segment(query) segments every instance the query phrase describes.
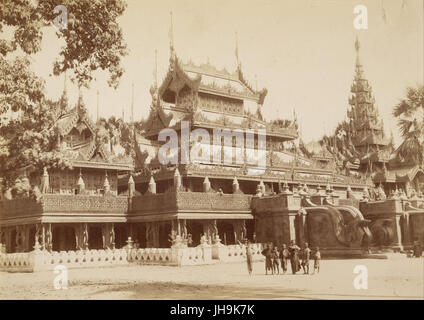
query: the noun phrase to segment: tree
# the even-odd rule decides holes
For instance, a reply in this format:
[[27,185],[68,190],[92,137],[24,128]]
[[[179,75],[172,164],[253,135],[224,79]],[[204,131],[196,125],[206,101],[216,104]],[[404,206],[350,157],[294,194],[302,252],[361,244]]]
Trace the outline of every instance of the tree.
[[[31,71],[30,56],[40,51],[44,28],[54,28],[51,23],[57,16],[53,9],[59,5],[65,5],[68,14],[67,28],[56,31],[57,38],[64,40],[64,44],[52,66],[53,74],[58,75],[67,70],[74,75],[70,78],[79,86],[89,87],[93,72],[97,70],[105,70],[110,74],[109,85],[116,88],[123,73],[121,57],[127,54],[121,28],[116,19],[123,14],[126,6],[124,0],[1,0],[0,5],[0,33],[4,34],[6,29],[12,33],[10,39],[0,39],[0,114],[2,118],[0,124],[0,169],[5,187],[9,187],[13,184],[21,169],[29,166],[38,167],[41,171],[43,166],[67,166],[66,161],[56,149],[56,139],[57,135],[54,124],[62,111],[61,104],[50,101],[45,97],[45,81]],[[14,112],[13,117],[5,117],[6,112]]]
[[424,86],[418,84],[416,88],[408,87],[406,91],[406,98],[402,99],[394,108],[393,115],[398,118],[398,124],[403,141],[398,150],[399,156],[404,159],[411,160],[419,164],[423,164],[424,154]]

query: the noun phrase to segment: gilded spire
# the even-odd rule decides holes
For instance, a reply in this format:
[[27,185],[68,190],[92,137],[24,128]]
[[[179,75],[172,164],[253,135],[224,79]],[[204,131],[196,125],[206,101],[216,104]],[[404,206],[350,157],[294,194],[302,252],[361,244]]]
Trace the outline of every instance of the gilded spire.
[[130,122],[133,123],[134,123],[134,85],[132,82],[132,90],[131,105],[131,117]]
[[68,106],[67,88],[67,75],[65,70],[64,75],[64,86],[62,96],[60,99],[60,105],[62,109],[62,110],[66,110]]
[[157,89],[158,83],[157,79],[158,75],[157,56],[157,49],[155,49],[155,73],[154,71],[155,79],[155,86]]
[[238,35],[236,31],[235,34],[235,55],[236,59],[237,69],[240,69],[240,63],[238,49]]
[[78,111],[82,110],[83,104],[83,99],[81,87],[80,85],[78,88],[78,94],[77,111],[80,112]]
[[357,54],[356,57],[356,65],[358,66],[360,65],[359,54],[360,47],[360,43],[358,39],[358,36],[356,36],[355,45],[355,49]]
[[97,98],[96,113],[96,121],[99,121],[99,92],[97,89]]
[[174,59],[175,55],[174,46],[173,21],[173,14],[171,10],[170,12],[170,28],[169,33],[170,43],[170,47],[171,59]]
[[64,87],[63,94],[66,95],[67,93],[67,73],[65,69],[64,76]]

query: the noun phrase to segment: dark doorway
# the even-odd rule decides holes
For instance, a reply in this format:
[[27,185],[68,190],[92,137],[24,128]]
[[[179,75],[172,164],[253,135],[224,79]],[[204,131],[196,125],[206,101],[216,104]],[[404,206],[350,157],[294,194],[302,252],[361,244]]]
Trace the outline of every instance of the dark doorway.
[[75,230],[73,226],[55,226],[52,230],[52,250],[55,251],[67,251],[74,250],[76,249],[76,245]]
[[146,248],[147,243],[146,242],[146,227],[145,223],[137,223],[133,225],[134,240],[135,242],[137,241],[140,248]]
[[256,194],[257,187],[259,183],[258,181],[249,181],[239,180],[239,187],[241,191],[245,194],[249,194],[254,195]]
[[103,239],[102,230],[101,226],[90,226],[88,231],[89,235],[88,237],[89,249],[103,249]]
[[228,222],[217,222],[218,233],[222,243],[228,245],[235,244],[235,237],[233,224]]
[[169,236],[171,233],[172,228],[171,223],[165,222],[167,223],[160,223],[159,228],[159,247],[162,248],[168,248],[172,245],[171,244],[169,241]]
[[246,230],[247,234],[246,236],[249,241],[253,242],[254,238],[255,228],[255,220],[251,219],[253,220],[245,220],[246,226]]
[[192,242],[191,246],[196,246],[200,244],[200,240],[201,236],[203,233],[203,224],[199,222],[191,220],[192,221],[187,221],[187,233],[192,235]]
[[15,228],[13,228],[10,233],[9,244],[8,248],[7,246],[7,251],[8,253],[12,253],[16,252],[16,233],[17,233]]
[[35,242],[35,237],[36,229],[35,227],[31,227],[29,228],[28,237],[29,235],[28,243],[28,247],[26,251],[32,251],[34,250]]
[[125,225],[121,224],[115,224],[114,228],[115,234],[115,247],[118,248],[122,248],[127,245],[128,235],[127,227]]

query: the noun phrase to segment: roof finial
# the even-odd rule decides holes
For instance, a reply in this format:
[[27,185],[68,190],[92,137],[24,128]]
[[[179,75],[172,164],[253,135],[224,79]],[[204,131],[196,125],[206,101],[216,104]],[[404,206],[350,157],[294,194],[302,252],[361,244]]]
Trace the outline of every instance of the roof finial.
[[359,59],[359,55],[360,43],[358,39],[358,36],[356,36],[355,45],[355,49],[357,53],[356,62],[357,66],[358,65],[360,64]]
[[240,69],[240,64],[238,50],[238,35],[236,31],[235,34],[235,52],[237,67],[237,69]]
[[79,95],[77,105],[77,110],[79,113],[79,111],[83,104],[83,100],[81,86],[78,86],[78,97]]
[[157,59],[157,49],[155,49],[155,87],[156,89],[158,84],[157,79],[158,74]]
[[67,89],[67,73],[65,69],[64,76],[64,86],[62,95],[60,99],[60,103],[62,110],[66,110],[68,106]]
[[132,125],[134,122],[134,83],[132,83],[132,90],[131,105],[131,118],[130,120]]
[[97,111],[96,118],[97,123],[99,120],[99,92],[97,89],[97,100],[96,113]]
[[174,55],[174,43],[173,26],[173,14],[171,10],[170,13],[170,28],[169,32],[170,44],[171,57],[175,56]]
[[67,93],[67,72],[65,69],[64,74],[64,88],[63,92],[65,96]]

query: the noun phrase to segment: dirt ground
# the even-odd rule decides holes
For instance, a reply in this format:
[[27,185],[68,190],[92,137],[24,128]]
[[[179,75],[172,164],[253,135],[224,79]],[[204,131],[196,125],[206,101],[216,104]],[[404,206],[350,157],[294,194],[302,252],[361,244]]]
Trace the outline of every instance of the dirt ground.
[[[290,274],[280,275],[265,275],[263,262],[255,262],[253,275],[249,277],[245,263],[216,264],[203,266],[172,267],[162,266],[145,266],[137,265],[120,267],[81,269],[68,269],[68,290],[56,290],[53,283],[55,276],[54,272],[22,273],[10,273],[0,272],[0,299],[168,299],[367,299],[424,299],[424,258],[412,259],[397,256],[389,259],[321,260],[321,272],[317,275]],[[353,282],[356,275],[353,271],[356,265],[365,265],[368,271],[368,289],[355,290]]]

